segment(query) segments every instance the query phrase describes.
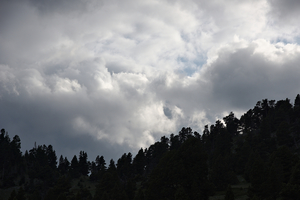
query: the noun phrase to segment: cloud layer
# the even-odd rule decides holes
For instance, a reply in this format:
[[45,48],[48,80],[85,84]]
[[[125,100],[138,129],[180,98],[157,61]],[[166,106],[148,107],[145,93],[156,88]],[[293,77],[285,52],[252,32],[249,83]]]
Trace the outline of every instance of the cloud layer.
[[297,23],[300,16],[300,5],[297,1],[289,0],[282,5],[281,1],[234,1],[180,1],[117,1],[81,1],[38,1],[32,0],[16,1],[4,1],[0,9],[0,95],[1,125],[13,135],[17,134],[21,137],[23,150],[32,148],[34,141],[38,144],[52,144],[59,154],[70,157],[82,150],[87,151],[90,160],[94,160],[97,155],[104,155],[106,159],[121,157],[122,153],[130,151],[135,154],[140,147],[146,147],[164,135],[177,132],[183,126],[189,126],[200,132],[205,124],[213,123],[231,111],[240,114],[254,106],[257,101],[265,98],[278,100],[287,97],[293,99],[299,93],[300,77],[299,63],[300,59],[300,31]]

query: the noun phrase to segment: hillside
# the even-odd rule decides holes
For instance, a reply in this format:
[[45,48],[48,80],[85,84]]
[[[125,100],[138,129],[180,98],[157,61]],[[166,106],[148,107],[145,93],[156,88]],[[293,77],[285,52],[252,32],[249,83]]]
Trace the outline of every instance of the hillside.
[[213,199],[297,199],[300,195],[300,161],[299,157],[300,137],[300,95],[298,94],[292,104],[289,99],[276,101],[265,99],[259,102],[238,119],[233,112],[223,118],[223,122],[219,120],[212,125],[206,125],[202,134],[185,127],[177,134],[172,134],[168,137],[164,136],[146,149],[141,148],[135,156],[130,153],[124,153],[116,162],[113,160],[107,161],[100,155],[96,157],[94,161],[88,161],[87,152],[81,151],[70,160],[62,156],[58,158],[51,144],[47,145],[36,145],[28,151],[21,152],[21,140],[17,134],[11,138],[4,128],[0,132],[0,200],[26,199],[35,200],[66,199],[70,200],[81,199],[93,200],[100,199],[138,199]]

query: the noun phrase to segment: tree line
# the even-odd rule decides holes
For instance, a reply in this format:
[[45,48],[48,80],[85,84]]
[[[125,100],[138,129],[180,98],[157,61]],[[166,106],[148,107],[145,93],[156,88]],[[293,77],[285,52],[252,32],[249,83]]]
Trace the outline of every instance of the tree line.
[[299,157],[300,137],[300,95],[298,94],[292,104],[289,99],[277,101],[265,99],[259,102],[238,119],[233,112],[209,126],[205,126],[201,134],[188,127],[183,127],[178,134],[172,134],[168,137],[164,136],[144,150],[142,147],[134,157],[131,153],[124,153],[116,162],[112,159],[107,163],[103,156],[97,156],[94,161],[88,161],[87,152],[81,151],[70,160],[62,156],[58,158],[52,145],[36,145],[28,151],[21,152],[21,140],[17,134],[11,139],[5,129],[1,129],[0,140],[0,198],[12,200],[26,199],[39,200],[66,199],[70,200],[83,199],[91,200],[102,199],[126,199],[130,200],[171,199],[207,199],[219,191],[227,191],[225,198],[234,199],[230,186],[245,180],[250,185],[247,190],[249,199],[297,199],[300,195],[300,161]]

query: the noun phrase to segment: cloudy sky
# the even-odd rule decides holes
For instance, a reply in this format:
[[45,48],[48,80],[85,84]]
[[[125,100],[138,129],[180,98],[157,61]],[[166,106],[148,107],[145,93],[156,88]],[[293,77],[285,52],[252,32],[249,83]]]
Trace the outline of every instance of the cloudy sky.
[[0,0],[0,128],[5,128],[11,137],[16,134],[21,137],[22,151],[31,149],[34,144],[52,144],[58,156],[62,154],[70,159],[81,150],[86,151],[91,161],[98,155],[103,155],[107,161],[119,158],[123,153],[132,152],[134,156],[140,147],[147,147],[162,136],[177,133],[184,126],[190,126],[193,130],[201,132],[205,124],[211,124],[227,115],[231,110],[238,116],[253,107],[257,101],[267,98],[277,100],[290,98],[292,103],[300,90],[300,0],[210,0],[101,0]]

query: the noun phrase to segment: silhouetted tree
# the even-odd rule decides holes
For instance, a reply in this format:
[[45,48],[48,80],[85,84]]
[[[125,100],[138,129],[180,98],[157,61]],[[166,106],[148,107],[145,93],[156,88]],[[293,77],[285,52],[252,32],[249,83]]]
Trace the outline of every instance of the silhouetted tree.
[[80,175],[79,167],[79,163],[76,155],[74,155],[71,161],[70,172],[71,176],[74,178],[78,178]]
[[119,176],[123,181],[127,181],[130,177],[131,178],[133,172],[132,167],[132,154],[130,152],[127,154],[123,154],[121,158],[117,160],[117,171]]
[[146,159],[145,154],[143,149],[141,148],[138,152],[136,156],[134,158],[132,164],[133,169],[135,174],[143,175],[145,169],[146,163]]
[[63,157],[61,154],[59,161],[58,169],[61,174],[66,174],[69,170],[70,163],[67,158],[68,157],[63,158]]
[[46,148],[47,159],[48,157],[48,162],[49,166],[53,169],[56,169],[57,161],[57,157],[55,151],[53,149],[52,145],[48,145],[47,150]]
[[87,156],[88,157],[86,152],[82,151],[80,151],[79,158],[78,166],[79,168],[79,173],[82,175],[87,176],[89,172],[89,165],[87,160]]
[[235,136],[239,134],[238,128],[239,126],[239,120],[235,117],[233,112],[229,112],[231,113],[227,116],[223,118],[224,122],[225,122],[227,131],[231,136]]

